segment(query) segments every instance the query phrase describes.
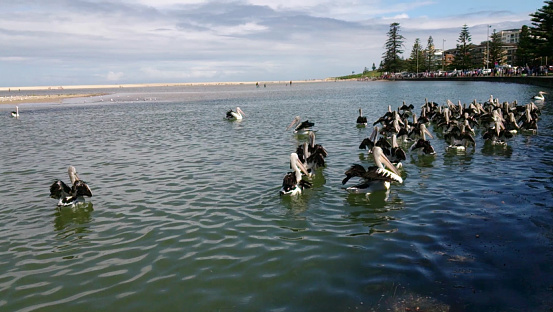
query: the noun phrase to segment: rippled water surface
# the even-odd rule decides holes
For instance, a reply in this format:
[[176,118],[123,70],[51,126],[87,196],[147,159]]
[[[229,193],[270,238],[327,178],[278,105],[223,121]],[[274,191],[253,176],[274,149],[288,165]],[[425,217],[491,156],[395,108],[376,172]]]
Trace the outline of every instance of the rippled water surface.
[[[438,153],[433,159],[407,156],[403,185],[393,185],[390,194],[348,195],[341,187],[344,172],[352,163],[370,164],[366,154],[357,147],[370,130],[355,128],[358,107],[374,122],[391,105],[394,110],[405,101],[419,109],[426,98],[444,105],[447,98],[455,102],[485,101],[491,93],[502,101],[527,102],[540,88],[525,85],[475,82],[331,82],[287,85],[274,83],[257,89],[250,85],[97,90],[111,94],[92,98],[66,100],[64,104],[20,104],[20,120],[9,118],[10,105],[1,105],[0,196],[0,311],[350,311],[404,311],[420,307],[426,311],[550,311],[553,307],[553,114],[550,103],[543,105],[538,135],[516,135],[505,150],[486,148],[479,134],[475,152],[458,155],[446,153],[443,138],[431,140]],[[284,130],[296,114],[316,123],[317,141],[328,150],[327,165],[314,181],[314,187],[296,199],[277,195],[288,166],[289,155],[305,138]],[[54,199],[49,198],[49,185],[57,178],[68,182],[67,167],[73,164],[94,193],[86,205],[58,210]],[[223,120],[226,110],[238,106],[247,114],[241,123]]]

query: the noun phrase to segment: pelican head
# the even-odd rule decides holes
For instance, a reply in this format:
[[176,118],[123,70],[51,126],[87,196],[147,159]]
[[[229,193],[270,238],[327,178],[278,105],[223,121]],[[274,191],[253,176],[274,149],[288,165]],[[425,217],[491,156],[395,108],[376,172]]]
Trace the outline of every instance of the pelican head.
[[75,167],[71,166],[69,166],[68,169],[68,174],[72,184],[73,184],[80,179],[79,178],[76,171]]
[[420,126],[421,136],[425,141],[426,139],[425,135],[427,135],[431,138],[433,139],[433,137],[432,135],[428,130],[424,124],[421,124]]
[[307,176],[309,176],[307,169],[304,165],[299,159],[297,153],[291,153],[290,158],[290,165],[292,169],[296,172],[296,181],[298,184],[301,179],[302,175],[302,173],[306,175]]
[[238,113],[244,117],[247,115],[239,108],[241,107],[237,107],[236,109]]
[[286,129],[287,130],[291,129],[293,127],[300,122],[300,116],[296,116],[291,123]]
[[398,170],[390,161],[385,155],[382,149],[383,148],[377,147],[379,146],[374,146],[372,151],[374,159],[376,166],[384,170],[386,166],[389,169],[399,177],[401,175],[400,174]]

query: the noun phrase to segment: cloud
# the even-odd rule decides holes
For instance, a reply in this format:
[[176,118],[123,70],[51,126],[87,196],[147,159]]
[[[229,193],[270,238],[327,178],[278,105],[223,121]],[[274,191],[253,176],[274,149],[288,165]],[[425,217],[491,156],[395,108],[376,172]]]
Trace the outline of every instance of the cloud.
[[119,81],[124,77],[124,73],[120,72],[116,72],[110,71],[106,76],[106,80],[111,82],[115,82]]
[[340,2],[328,0],[235,0],[231,2],[212,0],[116,0],[112,1],[74,0],[51,0],[47,2],[31,0],[20,0],[3,3],[3,17],[0,27],[3,73],[0,85],[29,84],[29,81],[62,84],[80,79],[84,83],[178,82],[198,79],[273,80],[322,78],[360,70],[381,60],[390,23],[399,21],[405,41],[406,57],[416,37],[424,43],[432,35],[437,45],[445,38],[446,49],[454,47],[462,25],[468,24],[475,43],[485,40],[487,23],[498,29],[516,28],[529,23],[528,11],[536,10],[524,2],[515,3],[506,10],[499,0],[482,1],[466,0],[461,3],[445,3],[440,1],[372,0],[348,0]]

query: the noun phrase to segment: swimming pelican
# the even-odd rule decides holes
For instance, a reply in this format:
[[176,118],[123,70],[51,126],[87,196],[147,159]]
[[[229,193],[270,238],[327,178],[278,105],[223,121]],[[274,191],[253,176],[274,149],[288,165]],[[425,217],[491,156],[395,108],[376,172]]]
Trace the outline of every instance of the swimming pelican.
[[362,115],[362,110],[363,109],[359,108],[359,115],[356,122],[358,127],[365,127],[367,124],[367,117]]
[[[360,183],[346,188],[347,191],[351,193],[365,193],[369,194],[376,191],[387,191],[390,187],[391,182],[403,183],[403,180],[399,174],[398,170],[389,160],[384,154],[381,148],[377,146],[374,146],[372,152],[376,166],[371,166],[366,169],[362,166],[358,164],[354,164],[345,172],[346,176],[341,183],[344,185],[353,177],[358,177],[364,180]],[[386,169],[387,166],[390,170]]]
[[475,148],[475,140],[473,136],[466,130],[465,125],[461,125],[459,129],[456,128],[455,130],[445,134],[444,139],[450,144],[445,149],[449,151],[462,152],[466,151],[467,147],[471,144]]
[[397,140],[396,134],[392,134],[392,145],[390,151],[390,159],[389,157],[390,162],[396,166],[397,169],[402,168],[402,164],[401,162],[402,160],[406,160],[406,154],[404,150],[398,145]]
[[378,130],[379,132],[378,126],[374,126],[373,129],[373,131],[369,137],[364,139],[363,140],[359,146],[359,149],[364,149],[368,148],[370,151],[374,147],[377,141],[376,140],[377,136],[378,138]]
[[547,93],[543,91],[539,91],[538,94],[533,97],[534,100],[544,101],[545,99],[544,95],[542,94],[547,94]]
[[91,191],[87,184],[83,181],[79,179],[76,170],[73,166],[68,166],[68,174],[72,185],[71,187],[67,186],[64,182],[60,180],[56,180],[50,187],[50,197],[58,200],[58,206],[70,206],[74,205],[79,202],[84,202],[84,196],[90,197],[92,196]]
[[236,112],[232,111],[232,109],[227,112],[226,115],[226,119],[231,120],[242,120],[244,116],[245,118],[245,114],[239,107],[236,108]]
[[308,171],[313,170],[320,168],[325,167],[325,159],[328,155],[327,151],[323,146],[319,144],[315,144],[315,133],[310,131],[309,136],[308,155],[305,160],[306,167]]
[[16,106],[16,111],[12,111],[11,114],[11,116],[15,118],[19,118],[19,115],[18,106]]
[[286,129],[287,130],[291,129],[292,127],[296,126],[294,129],[294,133],[300,133],[305,134],[311,131],[314,131],[310,128],[314,126],[314,123],[307,120],[300,123],[300,116],[296,116],[292,122]]
[[430,142],[426,140],[426,136],[427,134],[432,138],[433,138],[432,134],[429,132],[424,124],[421,124],[419,130],[417,134],[420,138],[410,147],[410,151],[412,151],[416,150],[420,153],[422,153],[428,155],[434,155],[435,151],[433,147],[431,146]]
[[513,134],[506,129],[502,121],[498,119],[495,123],[494,127],[488,128],[483,134],[483,138],[486,142],[490,142],[494,146],[498,145],[501,146],[507,146],[506,139],[512,138]]
[[312,185],[311,183],[302,179],[302,174],[309,175],[304,165],[300,162],[297,154],[293,152],[290,156],[290,166],[293,171],[289,172],[285,175],[283,180],[282,187],[279,193],[281,195],[290,195],[292,196],[301,194],[302,190],[306,188],[310,188]]

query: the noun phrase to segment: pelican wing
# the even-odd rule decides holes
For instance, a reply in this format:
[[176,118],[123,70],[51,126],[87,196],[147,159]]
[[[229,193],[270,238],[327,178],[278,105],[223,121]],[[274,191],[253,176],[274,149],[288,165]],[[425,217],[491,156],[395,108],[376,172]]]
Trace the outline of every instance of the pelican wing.
[[308,157],[306,161],[308,163],[308,167],[311,166],[311,168],[315,169],[323,167],[325,167],[325,160],[324,156],[320,153],[315,153]]
[[71,188],[64,183],[64,182],[60,180],[56,180],[50,187],[50,196],[51,198],[60,199],[60,198],[68,196],[71,192]]
[[77,180],[73,185],[71,192],[73,196],[85,196],[92,197],[91,191],[87,184],[83,181],[81,180]]
[[371,151],[374,146],[374,142],[369,138],[368,138],[363,139],[363,140],[359,146],[359,149],[364,149],[368,148]]
[[395,173],[389,170],[382,168],[374,167],[370,167],[367,171],[363,178],[367,180],[381,180],[389,182],[395,182],[402,183],[403,181],[401,177]]
[[391,156],[396,158],[398,160],[406,160],[406,154],[404,150],[399,147],[395,147],[391,149]]
[[362,178],[366,173],[366,171],[364,167],[358,164],[354,164],[345,172],[346,178],[343,179],[342,184],[346,184],[352,177],[360,177]]
[[357,119],[357,123],[361,123],[366,124],[367,122],[367,117],[363,116],[359,116]]
[[312,122],[310,122],[307,120],[303,122],[297,126],[295,130],[297,131],[299,130],[306,129],[310,128],[314,126],[314,123]]
[[284,177],[283,179],[282,188],[284,192],[288,192],[295,188],[297,184],[295,172],[288,172]]

